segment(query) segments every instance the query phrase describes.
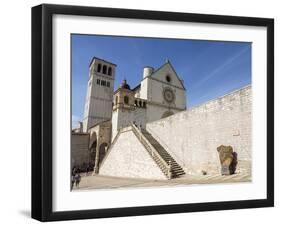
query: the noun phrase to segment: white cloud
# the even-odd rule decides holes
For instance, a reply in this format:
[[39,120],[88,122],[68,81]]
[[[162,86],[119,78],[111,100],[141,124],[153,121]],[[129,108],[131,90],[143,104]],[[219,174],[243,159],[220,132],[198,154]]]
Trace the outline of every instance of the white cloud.
[[202,85],[204,83],[205,83],[214,77],[223,70],[229,65],[236,60],[250,48],[251,47],[247,46],[231,57],[225,60],[225,62],[220,65],[220,66],[216,68],[212,71],[210,72],[200,80],[196,83],[194,84],[192,88],[195,89],[196,89]]

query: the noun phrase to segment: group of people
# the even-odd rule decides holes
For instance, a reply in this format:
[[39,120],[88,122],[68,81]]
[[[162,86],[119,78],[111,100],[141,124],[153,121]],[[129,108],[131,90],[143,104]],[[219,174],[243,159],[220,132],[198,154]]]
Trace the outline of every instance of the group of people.
[[86,173],[87,176],[94,168],[94,165],[90,163],[89,164],[83,163],[83,164],[79,166],[75,166],[72,168],[71,177],[71,191],[73,188],[75,184],[76,189],[77,188],[79,188],[79,186],[81,179],[81,173]]
[[78,166],[74,166],[72,169],[72,172],[79,173],[84,173],[88,174],[89,172],[93,171],[94,167],[94,164],[90,163],[86,164],[88,163],[84,163]]

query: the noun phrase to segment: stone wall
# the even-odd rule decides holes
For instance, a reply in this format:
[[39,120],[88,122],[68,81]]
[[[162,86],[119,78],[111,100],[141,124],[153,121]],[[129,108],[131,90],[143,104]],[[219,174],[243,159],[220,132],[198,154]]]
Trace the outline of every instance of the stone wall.
[[244,171],[249,171],[251,168],[251,144],[252,140],[251,135],[251,129],[252,117],[251,113],[252,107],[251,86],[248,86],[233,92],[220,98],[213,100],[201,105],[176,114],[164,119],[149,123],[146,126],[147,130],[165,147],[176,160],[180,164],[184,167],[186,173],[193,174],[201,174],[203,170],[210,174],[220,173],[220,165],[218,153],[216,148],[221,145],[231,145],[233,149],[238,155],[238,159],[237,172]]
[[140,107],[136,108],[133,112],[133,117],[132,121],[139,126],[145,127],[146,121],[146,108],[141,108]]
[[89,159],[89,152],[88,148],[89,142],[89,134],[83,133],[72,133],[71,138],[71,167],[76,166],[82,165],[84,163],[88,163]]
[[112,116],[112,139],[110,140],[113,140],[117,133],[119,129],[124,128],[128,126],[132,123],[135,122],[139,127],[140,125],[144,127],[146,123],[146,113],[147,109],[146,108],[136,107],[135,109],[129,110],[119,108],[114,110]]
[[150,103],[147,103],[147,118],[146,116],[147,123],[155,121],[161,119],[164,113],[168,111],[170,111],[174,113],[174,114],[181,111],[182,110],[171,108],[166,107],[168,106],[163,106]]
[[158,179],[166,179],[166,178],[160,169],[143,146],[130,128],[130,127],[123,129],[115,143],[111,147],[108,154],[102,164],[101,163],[99,174],[103,175],[121,177],[139,178]]

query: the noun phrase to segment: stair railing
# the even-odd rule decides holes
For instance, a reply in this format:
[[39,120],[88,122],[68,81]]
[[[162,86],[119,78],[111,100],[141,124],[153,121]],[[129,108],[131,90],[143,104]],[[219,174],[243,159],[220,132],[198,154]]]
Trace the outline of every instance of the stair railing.
[[140,141],[145,147],[146,149],[152,157],[153,159],[157,158],[161,163],[163,167],[164,165],[165,174],[167,175],[168,179],[171,179],[172,175],[171,170],[171,165],[166,163],[166,162],[161,156],[158,152],[150,143],[147,139],[137,127],[132,122],[131,126],[133,131],[136,135]]
[[165,150],[169,150],[169,153],[172,158],[174,158],[174,160],[184,166],[185,164],[184,160],[183,160],[184,158],[182,157],[181,159],[176,153],[172,151],[168,145],[156,134],[151,130],[151,129],[147,128],[145,129],[154,137],[155,137],[158,142],[163,146]]

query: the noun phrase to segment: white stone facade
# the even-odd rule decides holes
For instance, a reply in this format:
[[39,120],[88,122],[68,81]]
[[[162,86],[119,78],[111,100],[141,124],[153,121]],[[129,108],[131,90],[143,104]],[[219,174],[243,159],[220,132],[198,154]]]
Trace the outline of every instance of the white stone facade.
[[[231,145],[238,158],[237,173],[251,172],[252,149],[252,134],[251,130],[252,126],[252,116],[251,112],[252,106],[252,99],[251,86],[248,86],[217,99],[208,102],[201,105],[159,120],[146,124],[146,128],[154,137],[184,169],[187,174],[200,174],[204,171],[208,174],[219,174],[221,169],[217,147],[221,145]],[[153,174],[157,174],[155,163],[147,153],[144,147],[130,130],[121,133],[109,154],[102,167],[101,171],[104,175],[108,175],[122,177],[158,178]],[[148,161],[148,165],[144,166],[144,161]],[[151,164],[150,169],[147,168]]]
[[201,174],[203,170],[211,174],[220,172],[220,165],[218,153],[216,148],[221,145],[231,145],[233,149],[238,155],[238,159],[237,172],[245,170],[249,171],[251,167],[252,139],[252,135],[251,130],[252,126],[252,117],[251,113],[252,105],[251,86],[246,87],[217,99],[213,100],[194,108],[178,113],[167,118],[152,122],[147,124],[146,128],[169,152],[176,160],[180,164],[184,167],[187,174]]
[[120,134],[116,142],[109,151],[109,154],[105,158],[100,168],[99,174],[103,175],[119,177],[141,178],[154,179],[166,179],[166,177],[151,157],[143,145],[139,141],[133,132],[129,129],[124,129]]
[[128,126],[132,123],[134,123],[138,126],[142,126],[145,127],[146,121],[146,119],[147,109],[143,108],[136,108],[133,110],[115,109],[117,110],[113,111],[112,118],[112,133],[113,131],[112,137],[112,141],[120,129]]
[[[113,107],[112,126],[113,132],[112,130],[113,138],[117,134],[118,130],[127,126],[131,123],[145,127],[146,123],[154,121],[186,109],[186,90],[183,85],[183,81],[179,79],[179,78],[169,61],[155,71],[152,67],[144,67],[143,80],[138,88],[133,89],[134,100],[132,102],[136,101],[136,103],[140,100],[145,102],[145,107],[140,107],[136,104],[129,103],[130,108],[127,108],[122,105],[120,105]],[[123,97],[125,95],[121,93],[125,91],[119,90],[114,92],[120,92],[114,95]],[[165,93],[167,89],[169,90],[171,99],[165,98]]]
[[[97,142],[96,154],[99,155],[99,145],[104,142],[108,148],[99,170],[100,174],[112,176],[157,179],[167,179],[159,167],[149,154],[147,150],[129,127],[132,123],[141,128],[145,128],[164,148],[184,170],[186,174],[201,174],[205,172],[209,174],[219,174],[221,167],[217,147],[221,145],[232,146],[233,151],[237,153],[238,163],[236,172],[251,171],[252,149],[252,100],[251,85],[195,107],[186,110],[186,90],[181,79],[177,75],[169,61],[156,70],[151,67],[145,67],[140,85],[132,89],[125,82],[113,93],[115,69],[116,65],[95,57],[90,68],[90,76],[88,86],[88,92],[85,105],[85,117],[83,127],[85,135],[81,138],[74,136],[72,146],[72,153],[77,149],[77,153],[73,155],[80,162],[86,157],[83,142],[91,145]],[[99,64],[111,67],[111,75],[107,75],[97,69]],[[104,87],[97,83],[97,79],[106,81]],[[103,129],[96,131],[103,122]],[[90,143],[86,139],[86,134],[89,134]],[[110,82],[110,87],[106,86],[107,82]],[[97,161],[94,165],[99,166]]]
[[87,132],[89,128],[96,125],[101,122],[108,121],[106,120],[111,120],[112,112],[113,92],[114,88],[115,70],[116,65],[98,58],[93,58],[93,59],[90,65],[88,86],[87,87],[87,92],[84,110],[83,129],[84,132]]
[[[169,107],[176,108],[180,110],[186,110],[186,91],[181,80],[179,78],[169,62],[167,63],[154,72],[153,72],[151,76],[147,76],[141,81],[140,94],[140,98],[148,100],[148,101],[156,104],[160,104],[169,108]],[[163,98],[163,92],[166,87],[168,87],[172,89],[175,95],[175,100],[169,103]]]

